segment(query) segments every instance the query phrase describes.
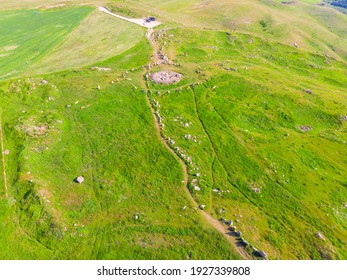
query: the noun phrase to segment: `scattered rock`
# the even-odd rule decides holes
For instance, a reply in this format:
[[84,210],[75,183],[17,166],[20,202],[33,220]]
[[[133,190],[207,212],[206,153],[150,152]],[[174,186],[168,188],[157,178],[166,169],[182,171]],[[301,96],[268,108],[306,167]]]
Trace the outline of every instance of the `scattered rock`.
[[166,70],[164,71],[160,71],[152,74],[150,77],[153,82],[163,84],[171,84],[179,82],[182,78],[183,76],[180,74],[170,70]]
[[295,42],[293,43],[294,47],[299,48],[299,45]]
[[300,125],[302,126],[298,126],[297,129],[301,130],[303,132],[307,132],[313,129],[313,127],[312,126]]
[[82,182],[83,184],[84,178],[83,176],[82,176],[78,176],[74,181],[77,183],[81,184]]
[[43,85],[48,84],[48,81],[46,80],[42,80],[41,83]]
[[325,240],[325,236],[320,232],[317,232],[315,235],[318,239]]
[[202,210],[207,206],[205,205],[199,205],[199,208]]
[[259,256],[265,259],[266,257],[267,259],[267,255],[264,251],[260,250],[261,251],[258,251]]
[[195,185],[194,188],[195,191],[200,191],[201,190],[200,187],[199,187]]
[[306,89],[303,91],[309,94],[312,94],[312,91],[309,89]]
[[88,68],[91,70],[105,71],[109,71],[112,69],[110,68],[105,68],[95,66]]
[[242,236],[242,232],[241,231],[237,231],[235,234],[237,235],[235,236],[241,237]]
[[229,229],[234,232],[236,230],[236,226],[231,226]]
[[248,246],[249,244],[249,242],[242,238],[241,237],[241,242],[244,246]]
[[[239,70],[236,68],[223,68],[227,71],[233,71],[237,72]],[[213,89],[217,88],[215,86],[214,85]]]
[[342,116],[341,119],[347,121],[347,116]]
[[288,5],[295,5],[296,3],[296,1],[284,1],[282,2],[281,3],[281,4]]
[[249,186],[254,192],[259,193],[261,192],[261,188],[255,183],[250,183]]
[[226,225],[230,225],[229,226],[233,225],[233,221],[232,220],[228,220],[226,223]]
[[7,155],[11,152],[9,150],[5,150],[3,153],[5,155]]

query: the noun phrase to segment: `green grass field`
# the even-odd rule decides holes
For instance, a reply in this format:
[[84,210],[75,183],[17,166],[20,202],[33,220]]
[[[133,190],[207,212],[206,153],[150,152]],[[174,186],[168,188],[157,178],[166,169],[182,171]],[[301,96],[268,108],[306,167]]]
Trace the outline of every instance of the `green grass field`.
[[57,11],[50,11],[44,12],[36,10],[10,11],[1,11],[1,25],[0,34],[1,38],[0,45],[0,79],[8,78],[19,75],[27,69],[31,67],[47,54],[54,46],[62,41],[68,33],[72,31],[79,23],[92,9],[89,7],[80,7]]
[[56,47],[36,65],[30,69],[32,73],[39,74],[60,71],[78,67],[87,66],[104,60],[122,53],[138,44],[141,39],[145,34],[145,30],[139,26],[134,25],[128,22],[110,16],[95,9],[73,32],[71,32],[61,45]]
[[347,57],[346,48],[346,29],[347,21],[346,16],[331,8],[317,6],[315,1],[296,1],[296,5],[285,5],[277,1],[265,0],[267,1],[247,0],[242,1],[234,0],[208,1],[191,0],[189,1],[167,1],[155,0],[151,1],[143,0],[129,0],[125,2],[121,0],[112,1],[125,8],[132,9],[137,9],[142,8],[146,14],[149,12],[156,15],[161,18],[166,22],[176,25],[187,27],[214,29],[229,31],[232,30],[251,34],[278,41],[291,46],[296,42],[300,48],[313,52],[317,51],[329,55],[338,57],[346,61]]
[[[155,65],[149,72],[170,69],[181,73],[184,77],[177,85],[158,85],[146,79],[147,67],[153,55],[153,47],[145,37],[146,29],[101,13],[91,6],[80,6],[80,1],[68,1],[66,7],[47,9],[42,1],[3,1],[0,5],[0,113],[4,146],[8,194],[6,190],[2,164],[0,171],[0,259],[236,259],[243,258],[223,235],[214,229],[192,203],[183,183],[184,175],[181,164],[162,143],[147,97],[161,117],[164,125],[161,134],[171,148],[186,163],[189,178],[188,189],[199,205],[206,205],[204,210],[216,219],[231,219],[251,245],[267,253],[270,259],[347,259],[347,193],[346,188],[347,146],[347,113],[346,16],[329,8],[316,6],[317,1],[297,1],[297,5],[284,5],[276,1],[127,1],[93,2],[129,16],[154,15],[165,23],[155,29],[154,37],[160,48],[176,65]],[[108,67],[111,71],[92,71],[89,66]],[[72,181],[81,174],[86,179],[81,185]],[[251,246],[246,246],[245,251],[252,255]],[[324,235],[324,239],[317,238],[318,231]]]
[[[151,98],[160,104],[160,110],[165,126],[165,135],[176,142],[174,146],[184,149],[193,160],[190,166],[191,180],[196,172],[201,173],[200,191],[193,191],[200,204],[205,204],[215,216],[235,219],[245,238],[250,240],[258,247],[265,248],[275,258],[345,258],[346,212],[343,205],[346,200],[344,169],[347,150],[346,123],[340,118],[345,114],[347,74],[346,64],[339,62],[328,63],[324,57],[299,51],[287,46],[236,33],[230,36],[220,32],[175,29],[167,32],[165,38],[171,38],[167,47],[175,51],[174,55],[181,66],[177,71],[202,84],[192,87],[184,84],[188,81],[183,81],[168,92],[163,87],[153,86],[159,95],[153,94]],[[315,240],[314,233],[324,231],[329,238],[324,242]],[[298,128],[303,125],[311,126],[313,131],[303,132]],[[304,92],[309,87],[313,94]],[[188,128],[181,123],[192,123]],[[228,71],[224,69],[233,67],[234,71]],[[192,72],[195,68],[200,74]],[[220,209],[226,209],[222,215]],[[192,136],[187,141],[186,135]],[[214,48],[209,47],[212,41]],[[197,141],[191,141],[195,136]]]
[[[223,238],[207,227],[193,208],[189,207],[181,181],[180,167],[160,143],[155,131],[151,115],[143,92],[133,86],[141,87],[141,65],[147,62],[150,51],[148,43],[143,40],[125,56],[117,57],[106,65],[126,68],[129,60],[136,62],[135,69],[129,76],[132,80],[111,85],[111,79],[120,76],[121,72],[106,75],[100,72],[82,71],[50,75],[45,77],[50,84],[38,86],[29,96],[25,91],[13,96],[18,89],[30,85],[40,80],[8,81],[3,83],[2,108],[5,144],[12,152],[7,157],[7,172],[12,175],[9,179],[12,207],[4,207],[2,217],[4,223],[14,223],[13,227],[22,229],[21,238],[16,235],[13,228],[2,228],[5,232],[1,240],[1,258],[115,259],[138,259],[236,258]],[[19,248],[29,246],[31,255],[24,255],[21,250],[6,250],[14,241]],[[81,185],[74,183],[73,179],[82,174],[86,181]],[[30,247],[29,241],[42,245]],[[188,209],[183,213],[181,208],[186,205]],[[101,90],[97,91],[97,85],[101,85]],[[42,132],[38,127],[45,127]]]

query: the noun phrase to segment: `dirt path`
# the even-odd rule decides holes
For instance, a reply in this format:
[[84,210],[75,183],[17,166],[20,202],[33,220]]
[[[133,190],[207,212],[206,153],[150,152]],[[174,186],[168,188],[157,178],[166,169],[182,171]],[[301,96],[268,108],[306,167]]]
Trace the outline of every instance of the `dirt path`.
[[149,41],[154,48],[157,46],[155,43],[153,35],[154,34],[154,30],[151,28],[149,28],[147,34],[146,32],[146,36]]
[[129,22],[139,25],[143,27],[149,28],[153,28],[161,24],[160,22],[156,21],[146,22],[145,19],[133,19],[129,18],[113,13],[106,8],[104,7],[98,6],[98,9],[103,12],[110,15]]
[[[181,158],[171,148],[162,135],[162,131],[160,127],[159,121],[155,113],[155,109],[152,105],[148,93],[149,89],[148,87],[146,98],[148,105],[151,110],[156,129],[159,137],[165,147],[174,157],[180,164],[182,168],[184,176],[184,185],[187,196],[193,205],[199,209],[198,204],[193,197],[188,188],[189,180],[188,170],[187,166]],[[238,246],[236,237],[230,235],[227,229],[221,222],[214,218],[206,212],[200,209],[199,212],[206,222],[212,226],[216,230],[222,234],[228,241],[237,253],[244,259],[252,259],[252,256],[245,251],[243,247]],[[157,43],[154,38],[154,32],[153,28],[161,23],[155,21],[153,26],[147,25],[146,24],[143,19],[130,19],[110,12],[107,8],[98,6],[99,10],[108,14],[116,17],[148,28],[148,32],[146,33],[146,37],[149,41],[153,47],[153,56],[152,54],[150,65],[153,63],[155,66],[158,60],[163,60],[158,57],[159,47]]]
[[2,121],[0,116],[0,133],[1,151],[2,160],[3,172],[4,183],[5,193],[5,197],[8,198],[8,194],[7,179],[5,165],[5,153],[3,140],[2,125]]
[[[179,156],[174,152],[166,141],[162,134],[162,132],[154,109],[150,101],[150,99],[147,92],[147,102],[151,110],[157,131],[160,138],[162,142],[166,148],[176,159],[180,164],[182,168],[184,175],[184,182],[185,190],[189,199],[193,205],[199,209],[198,204],[194,199],[190,192],[188,188],[189,179],[187,166]],[[249,259],[253,258],[242,248],[237,245],[237,239],[233,236],[229,235],[229,232],[225,226],[219,221],[214,218],[206,212],[202,210],[199,210],[200,213],[207,222],[214,228],[219,232],[225,236],[225,237],[240,256],[244,259]]]
[[[198,204],[193,197],[188,188],[189,180],[188,170],[187,166],[184,162],[169,145],[163,136],[159,121],[155,113],[155,109],[152,105],[148,93],[149,87],[146,96],[147,102],[151,110],[155,124],[156,129],[160,139],[166,148],[176,159],[180,164],[182,168],[184,175],[184,184],[187,195],[193,206],[197,207],[199,209],[199,205]],[[199,211],[203,218],[216,230],[222,234],[228,241],[239,255],[244,259],[252,259],[251,255],[246,252],[243,247],[237,245],[238,240],[233,236],[229,235],[229,232],[225,226],[221,222],[214,218],[205,211],[199,210]],[[146,36],[152,45],[154,49],[154,53],[156,53],[159,48],[155,42],[152,29],[149,29]],[[154,55],[151,60],[157,56]]]
[[169,59],[164,53],[162,48],[155,42],[154,33],[154,32],[153,28],[148,28],[148,30],[146,34],[146,38],[148,39],[154,50],[151,59],[150,66],[154,66],[162,64],[174,65],[174,62]]

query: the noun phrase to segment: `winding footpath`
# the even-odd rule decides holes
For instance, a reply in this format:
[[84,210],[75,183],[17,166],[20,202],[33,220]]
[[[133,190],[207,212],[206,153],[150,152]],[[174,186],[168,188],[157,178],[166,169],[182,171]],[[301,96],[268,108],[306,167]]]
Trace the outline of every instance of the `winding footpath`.
[[[146,97],[149,108],[150,107],[153,117],[158,135],[161,141],[167,149],[181,165],[184,175],[184,188],[186,192],[189,199],[193,206],[199,209],[199,205],[190,192],[188,186],[189,182],[188,167],[184,162],[176,153],[170,146],[165,139],[162,132],[157,115],[155,113],[155,109],[152,105],[148,93],[151,88],[147,88],[147,92]],[[214,218],[204,210],[199,210],[199,212],[206,222],[225,237],[242,259],[252,259],[252,256],[244,250],[244,247],[236,245],[238,241],[235,236],[230,235],[230,233],[227,229],[221,222]],[[148,29],[146,36],[149,41],[153,47],[155,53],[159,49],[154,39],[153,33],[153,29]],[[156,56],[156,55],[152,55],[152,63]]]
[[[199,209],[199,206],[190,192],[188,188],[189,180],[188,170],[187,166],[184,162],[169,145],[163,136],[162,131],[159,124],[159,121],[155,113],[155,109],[152,105],[148,93],[150,88],[147,88],[147,92],[146,97],[149,108],[150,107],[153,117],[158,135],[161,141],[165,147],[174,157],[180,164],[182,168],[184,176],[184,188],[191,203],[195,207]],[[161,23],[157,21],[151,22],[146,22],[145,19],[132,19],[121,16],[113,13],[104,7],[98,6],[98,8],[100,11],[123,20],[139,25],[148,29],[146,36],[153,48],[153,54],[151,59],[151,63],[156,63],[158,59],[157,54],[159,47],[154,38],[154,32],[153,28],[161,24]],[[244,250],[244,247],[236,245],[238,241],[235,236],[231,236],[229,231],[227,229],[221,222],[214,218],[204,210],[198,210],[199,212],[206,222],[225,237],[237,253],[244,259],[252,259],[252,256]]]
[[5,197],[8,198],[8,193],[7,180],[5,162],[5,153],[3,140],[2,125],[2,121],[0,116],[0,133],[1,151],[2,159],[3,175],[4,185],[5,193]]
[[[189,180],[188,169],[186,165],[183,161],[171,148],[163,136],[159,123],[159,121],[155,113],[155,110],[152,105],[149,96],[147,92],[146,96],[147,102],[151,110],[155,124],[156,129],[160,139],[166,148],[174,157],[180,164],[182,168],[184,175],[184,188],[186,192],[189,199],[193,206],[199,209],[199,205],[198,204],[193,197],[188,188]],[[242,247],[237,245],[237,239],[229,234],[230,233],[227,229],[221,222],[214,218],[205,211],[200,209],[199,212],[206,221],[209,224],[216,230],[226,237],[228,241],[240,256],[244,259],[253,259]]]

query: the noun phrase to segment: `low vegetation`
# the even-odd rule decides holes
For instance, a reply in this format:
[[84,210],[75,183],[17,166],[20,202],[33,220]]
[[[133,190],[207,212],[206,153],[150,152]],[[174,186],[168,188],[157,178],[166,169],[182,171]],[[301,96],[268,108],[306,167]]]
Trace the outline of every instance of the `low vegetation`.
[[[245,257],[260,258],[253,252],[264,250],[270,259],[346,259],[347,182],[345,176],[347,152],[347,121],[346,86],[347,82],[345,16],[329,8],[317,6],[311,1],[296,1],[295,6],[272,1],[206,1],[133,1],[110,2],[109,9],[127,16],[155,16],[165,23],[155,29],[152,43],[147,40],[144,28],[101,13],[92,7],[71,5],[48,8],[38,1],[0,3],[0,9],[17,9],[1,11],[0,34],[3,39],[0,44],[0,111],[4,148],[2,155],[7,176],[7,191],[4,176],[0,178],[0,259],[236,259]],[[201,215],[203,210],[219,221],[230,220],[246,241],[241,248],[249,254],[238,254],[234,246]],[[166,83],[156,83],[153,73],[177,73],[179,78]],[[172,152],[179,156],[187,169],[187,175],[177,159]],[[79,184],[74,181],[79,175],[85,179]],[[193,204],[186,187],[200,208]],[[95,5],[107,5],[102,1],[95,1]],[[188,175],[188,185],[183,184]]]
[[77,26],[82,19],[92,10],[90,7],[79,7],[77,8],[65,9],[57,11],[49,11],[45,12],[37,10],[3,11],[0,11],[2,20],[0,32],[1,39],[0,46],[0,56],[1,60],[0,79],[9,78],[20,75],[27,69],[33,65],[47,54],[55,45],[59,44],[72,29]]

